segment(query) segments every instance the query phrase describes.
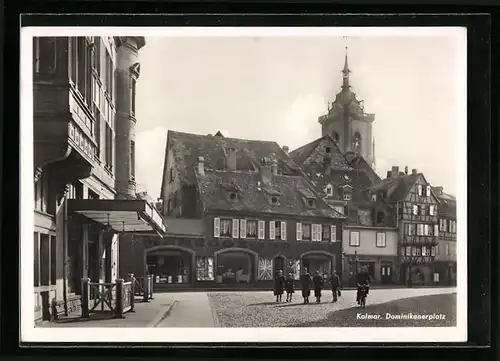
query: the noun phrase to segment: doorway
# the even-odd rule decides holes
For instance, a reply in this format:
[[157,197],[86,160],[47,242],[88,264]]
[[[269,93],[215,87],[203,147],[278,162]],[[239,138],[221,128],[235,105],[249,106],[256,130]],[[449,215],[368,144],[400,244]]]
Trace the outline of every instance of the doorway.
[[278,256],[274,258],[273,265],[273,271],[274,277],[276,277],[278,273],[279,270],[283,271],[283,274],[286,275],[287,273],[286,264],[285,260],[283,256]]
[[389,264],[385,264],[381,266],[381,283],[384,284],[388,284],[392,283],[392,265]]

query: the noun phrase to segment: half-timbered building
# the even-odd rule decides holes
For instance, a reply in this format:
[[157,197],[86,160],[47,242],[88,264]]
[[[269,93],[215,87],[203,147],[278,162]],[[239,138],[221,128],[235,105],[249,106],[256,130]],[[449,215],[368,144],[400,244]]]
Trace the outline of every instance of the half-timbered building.
[[371,188],[371,194],[384,200],[395,208],[397,226],[399,230],[398,252],[400,269],[400,282],[404,284],[433,284],[433,266],[439,234],[438,215],[438,208],[439,202],[434,192],[422,173],[418,173],[415,168],[409,175],[407,166],[404,172],[400,172],[399,167],[395,166],[388,172],[387,178]]

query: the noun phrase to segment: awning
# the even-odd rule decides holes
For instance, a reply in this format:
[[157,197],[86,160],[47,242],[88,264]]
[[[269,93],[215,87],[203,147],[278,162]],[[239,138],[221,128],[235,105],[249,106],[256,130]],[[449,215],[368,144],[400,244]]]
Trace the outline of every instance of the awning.
[[145,200],[120,200],[88,199],[68,199],[68,213],[74,213],[83,215],[83,216],[101,224],[110,227],[117,232],[136,233],[150,233],[154,232],[162,236],[166,233],[166,227],[163,223],[163,218],[156,209]]

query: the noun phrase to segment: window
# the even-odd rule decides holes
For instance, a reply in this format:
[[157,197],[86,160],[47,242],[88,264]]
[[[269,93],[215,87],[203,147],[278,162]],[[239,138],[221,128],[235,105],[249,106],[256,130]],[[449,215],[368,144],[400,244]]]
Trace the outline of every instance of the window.
[[113,168],[113,131],[108,123],[106,123],[105,128],[105,140],[106,138],[105,144],[106,148],[105,149],[105,165],[108,170],[112,172]]
[[419,207],[418,205],[413,205],[413,215],[418,215]]
[[420,196],[422,196],[422,185],[418,184],[417,187],[417,194]]
[[331,184],[328,184],[326,188],[326,193],[328,196],[332,196],[333,194],[333,188]]
[[434,225],[434,236],[437,236],[435,237],[439,236],[439,227],[436,223],[436,225]]
[[382,232],[377,232],[376,235],[376,247],[386,247],[386,233]]
[[322,225],[318,224],[312,224],[311,227],[311,240],[317,242],[322,240]]
[[220,236],[223,237],[232,237],[232,221],[229,219],[220,219]]
[[57,248],[56,237],[51,235],[50,240],[50,275],[51,285],[56,285],[57,281],[56,272],[57,262],[56,264],[57,256]]
[[309,199],[307,200],[308,204],[308,207],[312,207],[311,208],[315,207],[315,199]]
[[134,116],[135,115],[136,101],[136,81],[133,77],[132,79],[131,94],[131,112]]
[[236,193],[232,192],[231,192],[229,196],[231,200],[236,200],[237,198],[237,197]]
[[247,238],[257,238],[257,221],[246,221],[246,224]]
[[40,256],[39,251],[40,250],[39,245],[39,234],[36,232],[34,232],[34,287],[38,287],[40,283],[40,264],[39,260]]
[[450,255],[450,249],[449,244],[446,244],[445,247],[445,253],[446,255]]
[[412,250],[410,246],[406,246],[405,255],[409,256],[413,253],[411,253]]
[[330,226],[331,230],[330,231],[331,238],[331,242],[336,242],[337,238],[336,237],[337,229],[335,225]]
[[437,248],[436,246],[432,246],[431,251],[431,256],[434,256],[432,257],[436,256],[436,248]]
[[239,220],[237,219],[232,219],[232,238],[239,238]]
[[95,47],[93,59],[94,59],[93,66],[96,71],[98,76],[100,77],[101,73],[101,38],[99,37],[95,37],[94,42]]
[[136,142],[132,141],[130,143],[130,176],[131,180],[135,180],[135,143]]
[[423,224],[418,224],[417,227],[417,235],[420,236],[424,235],[424,229]]
[[431,188],[430,186],[426,186],[426,194],[424,194],[428,197],[432,196],[431,195]]
[[359,232],[357,231],[351,231],[350,234],[350,246],[359,247],[360,245]]
[[429,208],[429,215],[433,216],[435,215],[434,212],[434,207],[435,207],[434,205],[430,205]]
[[54,75],[56,68],[56,37],[37,37],[33,39],[33,58],[34,56],[33,66],[34,74],[47,75]]
[[175,177],[174,169],[172,168],[171,167],[169,172],[170,174],[169,181],[172,182],[174,181]]
[[48,286],[50,282],[50,239],[49,235],[45,234],[40,234],[40,284],[43,286]]
[[280,239],[282,240],[286,240],[286,222],[282,221],[281,223],[280,221]]
[[110,55],[108,50],[106,48],[105,63],[106,70],[105,79],[105,85],[106,91],[110,97],[112,100],[113,98],[114,76],[114,70],[113,61],[111,55]]
[[372,202],[376,202],[377,200],[377,195],[376,194],[372,194],[371,197]]
[[196,257],[196,277],[197,281],[212,281],[215,279],[214,270],[214,258],[212,257],[198,257],[200,256]]
[[344,189],[343,200],[346,201],[350,201],[351,199],[351,194],[350,190],[348,190]]
[[425,212],[426,210],[424,205],[420,205],[422,206],[419,206],[420,210],[420,214],[423,215],[425,215]]
[[379,223],[379,224],[384,222],[385,216],[384,212],[380,211],[378,211],[376,217],[377,223]]
[[331,148],[327,146],[325,149],[326,154],[327,153],[330,153],[331,152]]
[[447,220],[445,219],[443,219],[443,228],[442,230],[446,232],[447,230]]
[[272,204],[277,204],[278,202],[278,197],[274,196],[270,198],[272,199],[271,200]]
[[302,239],[305,240],[311,240],[311,224],[302,224]]
[[429,225],[426,224],[422,227],[424,228],[423,233],[425,235],[429,235]]
[[323,225],[322,228],[322,240],[326,241],[331,240],[331,236],[330,235],[331,231],[331,227],[328,225]]
[[414,224],[406,224],[406,234],[409,235],[415,235],[415,231],[416,225]]

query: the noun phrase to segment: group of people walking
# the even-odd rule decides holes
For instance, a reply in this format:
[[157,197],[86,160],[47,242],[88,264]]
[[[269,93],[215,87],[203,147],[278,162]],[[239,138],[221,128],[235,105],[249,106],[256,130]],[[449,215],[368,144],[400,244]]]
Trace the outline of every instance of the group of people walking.
[[[319,271],[316,271],[313,277],[306,271],[300,276],[300,284],[304,304],[308,304],[311,291],[311,287],[314,291],[314,296],[316,299],[316,303],[321,303],[322,291],[324,284],[324,278]],[[282,296],[286,291],[286,302],[291,302],[293,295],[295,292],[295,280],[292,273],[289,273],[287,277],[283,276],[283,271],[279,270],[275,281],[274,290],[274,294],[276,297],[276,302],[282,302]],[[334,269],[328,280],[331,286],[332,295],[333,297],[332,302],[336,302],[341,294],[340,287],[341,289],[340,279],[335,270]]]

